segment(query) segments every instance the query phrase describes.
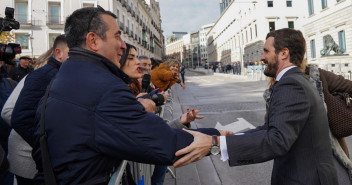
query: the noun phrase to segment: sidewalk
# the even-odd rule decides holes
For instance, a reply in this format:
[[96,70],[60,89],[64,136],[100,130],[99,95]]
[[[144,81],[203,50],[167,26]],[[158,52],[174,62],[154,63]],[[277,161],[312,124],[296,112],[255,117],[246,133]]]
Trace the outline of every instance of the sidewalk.
[[205,75],[212,75],[220,77],[228,78],[233,79],[238,79],[254,81],[266,80],[267,77],[260,71],[257,71],[249,72],[245,75],[235,75],[232,73],[222,73],[216,72],[214,73],[212,69],[207,70],[207,69],[202,68],[190,69],[192,68],[188,68],[185,70],[189,71]]
[[[176,169],[171,166],[170,168],[176,176],[174,179],[168,171],[165,177],[164,185],[184,185],[192,183],[192,185],[202,185],[206,184],[217,185],[221,185],[220,179],[213,163],[213,159],[209,157],[206,157],[201,160],[197,162]],[[188,89],[184,90],[178,85],[174,85],[172,92],[172,102],[165,104],[165,110],[163,118],[169,120],[175,119],[185,112],[184,108],[180,102],[180,97],[182,102],[187,101],[187,98],[193,98],[183,95],[188,93],[187,92]],[[192,122],[190,127],[194,129],[197,128],[196,124]],[[168,111],[172,109],[174,111]]]

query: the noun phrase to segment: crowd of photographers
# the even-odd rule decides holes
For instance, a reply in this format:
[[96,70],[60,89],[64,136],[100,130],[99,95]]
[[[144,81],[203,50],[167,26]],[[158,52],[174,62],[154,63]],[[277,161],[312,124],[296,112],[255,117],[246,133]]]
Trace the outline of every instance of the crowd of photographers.
[[[55,40],[52,48],[47,51],[34,61],[29,56],[21,56],[17,66],[7,65],[0,60],[1,89],[1,107],[2,112],[1,117],[0,130],[2,153],[2,164],[0,176],[0,184],[5,185],[13,185],[15,177],[18,185],[44,184],[42,160],[35,158],[36,154],[35,148],[40,148],[38,141],[34,136],[38,126],[38,112],[40,109],[40,102],[45,94],[47,87],[58,72],[63,62],[70,58],[68,44],[64,35],[60,35]],[[126,43],[126,48],[123,52],[119,63],[121,71],[128,77],[128,85],[137,99],[144,107],[146,112],[156,113],[160,111],[160,107],[168,98],[168,94],[174,84],[178,83],[184,88],[186,87],[179,77],[180,62],[176,60],[172,60],[162,61],[144,56],[138,56],[136,47]],[[187,112],[176,119],[167,123],[172,128],[189,128],[189,123],[196,119],[201,119],[204,117],[196,115],[200,110],[191,110],[187,109]],[[165,162],[161,162],[162,165],[157,165],[152,178],[152,184],[158,185],[163,183],[166,170]],[[75,53],[75,51],[71,51],[70,53]]]

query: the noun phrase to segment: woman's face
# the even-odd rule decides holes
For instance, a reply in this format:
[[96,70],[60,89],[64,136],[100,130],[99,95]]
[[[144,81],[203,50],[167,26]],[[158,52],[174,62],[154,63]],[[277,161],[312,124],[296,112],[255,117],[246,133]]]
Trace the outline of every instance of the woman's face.
[[171,66],[170,65],[170,70],[175,73],[178,73],[178,67],[180,67],[176,64]]
[[121,69],[124,73],[128,75],[131,79],[137,79],[142,77],[142,72],[140,68],[140,62],[137,57],[138,57],[137,54],[136,50],[133,48],[131,48],[127,57],[126,63],[125,64]]

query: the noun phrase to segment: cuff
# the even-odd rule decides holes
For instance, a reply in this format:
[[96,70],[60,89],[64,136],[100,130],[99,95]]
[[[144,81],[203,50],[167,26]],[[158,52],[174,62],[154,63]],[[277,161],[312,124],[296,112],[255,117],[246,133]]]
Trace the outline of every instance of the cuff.
[[229,159],[228,155],[227,146],[226,140],[226,136],[220,136],[220,147],[221,159],[224,163],[225,162]]

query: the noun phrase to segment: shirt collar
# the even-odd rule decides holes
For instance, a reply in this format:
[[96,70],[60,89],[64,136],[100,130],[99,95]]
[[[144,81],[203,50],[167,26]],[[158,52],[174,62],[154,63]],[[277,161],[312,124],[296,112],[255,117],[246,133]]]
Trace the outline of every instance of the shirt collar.
[[284,69],[277,75],[276,80],[277,81],[279,81],[284,74],[289,70],[295,67],[298,67],[296,66],[292,66],[288,67]]

